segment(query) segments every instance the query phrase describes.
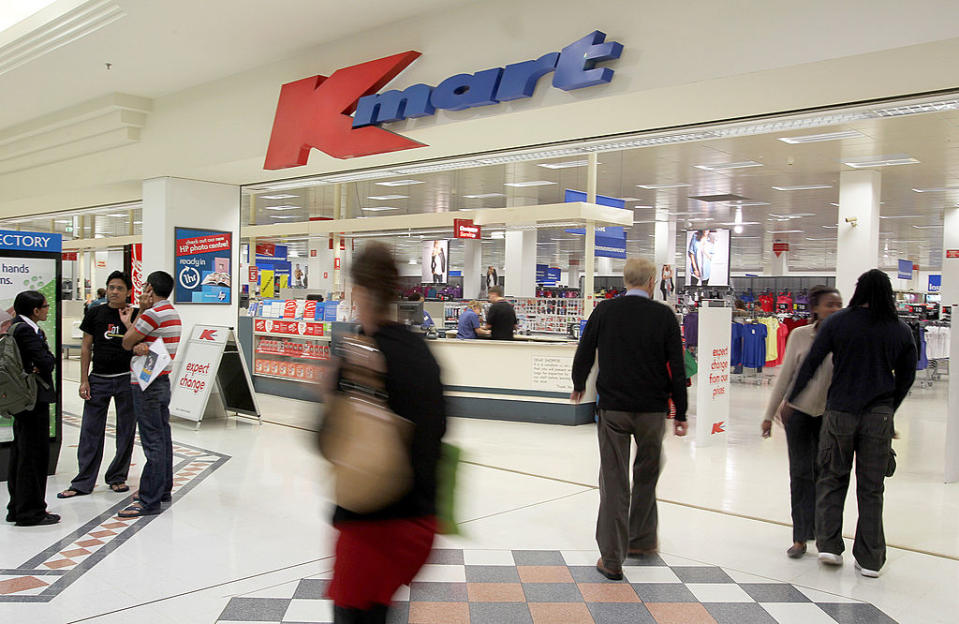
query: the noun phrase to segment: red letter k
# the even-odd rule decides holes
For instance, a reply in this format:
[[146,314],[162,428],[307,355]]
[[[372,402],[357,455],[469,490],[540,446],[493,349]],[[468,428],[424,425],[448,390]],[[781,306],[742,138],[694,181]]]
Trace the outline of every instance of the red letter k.
[[270,170],[283,169],[307,164],[310,148],[316,148],[334,157],[344,159],[421,147],[423,144],[373,126],[353,129],[351,114],[360,98],[377,92],[411,63],[420,56],[419,52],[410,51],[338,70],[328,77],[320,75],[286,84],[282,86],[264,168]]

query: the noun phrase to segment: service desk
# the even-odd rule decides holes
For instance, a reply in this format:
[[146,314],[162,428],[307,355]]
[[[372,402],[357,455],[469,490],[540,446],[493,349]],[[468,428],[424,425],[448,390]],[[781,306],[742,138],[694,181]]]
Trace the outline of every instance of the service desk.
[[595,368],[589,379],[583,401],[578,405],[570,404],[569,397],[572,390],[571,370],[577,342],[528,340],[509,341],[440,339],[427,342],[440,365],[446,390],[448,416],[570,425],[594,422],[595,396]]

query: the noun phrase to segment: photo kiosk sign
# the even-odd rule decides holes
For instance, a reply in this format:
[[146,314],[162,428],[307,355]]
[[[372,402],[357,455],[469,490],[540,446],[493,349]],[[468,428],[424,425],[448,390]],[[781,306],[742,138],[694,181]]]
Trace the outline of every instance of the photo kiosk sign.
[[260,413],[248,368],[232,328],[212,325],[195,325],[185,346],[177,355],[177,369],[171,388],[170,415],[196,422],[198,427],[205,414],[211,393],[215,386],[218,390],[224,411],[259,419]]
[[175,227],[175,303],[230,304],[232,299],[232,274],[231,270],[232,250],[232,232]]
[[[44,295],[50,307],[47,320],[38,323],[46,337],[50,350],[59,356],[61,350],[61,319],[62,315],[59,285],[61,281],[62,243],[60,234],[0,230],[0,309],[14,316],[13,305],[16,295],[25,290],[36,290]],[[60,357],[57,361],[53,376],[58,398],[50,407],[49,422],[50,453],[49,474],[55,473],[62,438],[61,377]],[[0,417],[0,480],[6,480],[9,460],[10,444],[13,438],[12,419]],[[6,323],[1,330],[6,331]]]

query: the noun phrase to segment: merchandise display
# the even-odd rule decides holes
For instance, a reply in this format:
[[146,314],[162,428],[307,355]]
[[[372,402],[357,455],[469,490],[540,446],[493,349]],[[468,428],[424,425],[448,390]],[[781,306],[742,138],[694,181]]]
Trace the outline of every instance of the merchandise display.
[[310,300],[266,300],[250,307],[254,311],[253,330],[253,375],[263,377],[314,384],[321,383],[328,370],[328,363],[330,359],[331,321],[318,320],[330,314],[334,320],[338,302],[318,302]]

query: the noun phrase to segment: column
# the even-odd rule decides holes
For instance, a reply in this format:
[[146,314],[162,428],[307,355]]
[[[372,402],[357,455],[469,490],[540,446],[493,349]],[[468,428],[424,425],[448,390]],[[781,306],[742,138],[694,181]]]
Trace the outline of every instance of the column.
[[235,286],[239,283],[240,211],[240,195],[238,186],[168,177],[148,179],[143,184],[143,264],[145,277],[158,269],[174,274],[174,227],[180,227],[232,231],[232,255],[230,264],[233,286],[230,305],[216,304],[194,304],[177,306],[186,332],[194,324],[201,323],[234,327],[237,321],[237,305],[240,289]]
[[836,284],[845,301],[849,301],[853,295],[858,277],[864,272],[877,267],[879,240],[879,218],[881,187],[881,176],[879,172],[867,170],[845,171],[840,174],[840,193],[837,238]]
[[581,266],[578,264],[574,265],[570,263],[568,272],[567,283],[567,288],[579,288],[580,280],[580,276],[582,275]]
[[463,240],[463,252],[464,256],[463,267],[463,298],[467,300],[478,299],[485,284],[485,272],[482,265],[482,245],[480,240]]
[[507,230],[505,234],[505,261],[504,271],[506,295],[516,297],[535,297],[536,285],[536,269],[537,233],[535,229],[519,229],[515,230]]
[[[947,306],[951,306],[953,320],[959,313],[959,258],[949,258],[948,250],[959,250],[959,207],[945,208],[943,238],[942,284],[941,289],[942,298],[941,303],[943,310]],[[945,483],[953,483],[959,481],[959,374],[949,374],[948,379],[948,390],[945,453]],[[959,331],[951,333],[950,362],[959,362]]]
[[776,277],[788,275],[788,263],[789,251],[782,251],[777,254],[775,250],[777,244],[782,243],[788,243],[788,239],[783,236],[779,236],[772,234],[767,231],[764,235],[764,275]]
[[596,260],[596,266],[595,271],[597,275],[604,276],[610,276],[614,275],[612,260],[612,258],[604,257],[598,257]]
[[308,248],[308,282],[309,290],[320,293],[326,298],[333,290],[333,278],[334,256],[330,237],[324,236],[317,238],[310,238]]

